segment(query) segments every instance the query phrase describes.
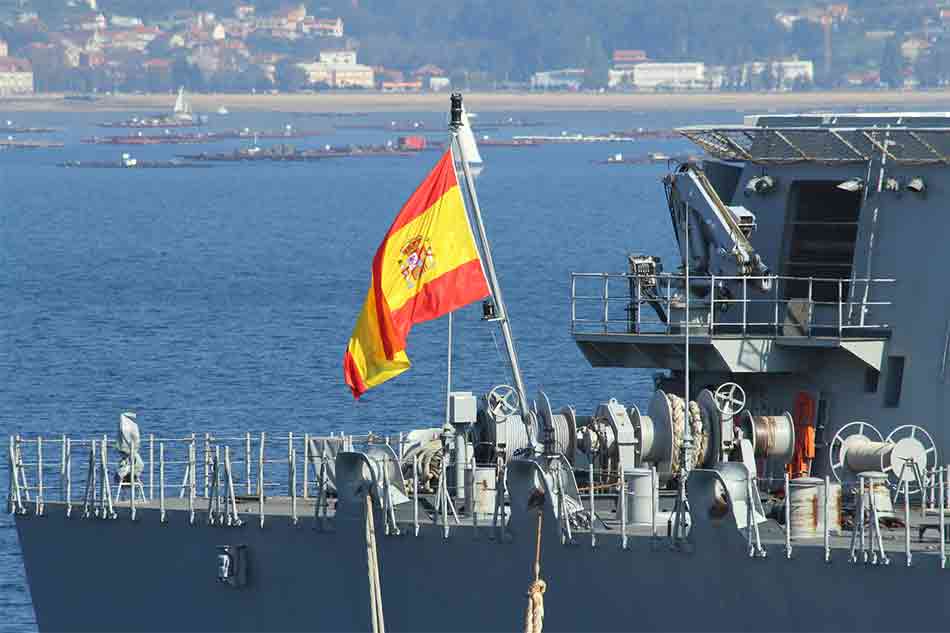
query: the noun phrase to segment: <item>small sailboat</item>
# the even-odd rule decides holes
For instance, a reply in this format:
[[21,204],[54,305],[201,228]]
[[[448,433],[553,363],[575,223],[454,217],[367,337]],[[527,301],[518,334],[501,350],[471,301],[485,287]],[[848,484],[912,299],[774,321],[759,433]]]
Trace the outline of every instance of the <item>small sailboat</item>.
[[229,111],[226,107],[222,105],[217,110],[217,114],[220,115],[225,115],[229,114]]
[[194,121],[195,118],[190,103],[185,99],[184,88],[183,86],[179,88],[178,95],[176,99],[173,111],[173,118],[179,121]]

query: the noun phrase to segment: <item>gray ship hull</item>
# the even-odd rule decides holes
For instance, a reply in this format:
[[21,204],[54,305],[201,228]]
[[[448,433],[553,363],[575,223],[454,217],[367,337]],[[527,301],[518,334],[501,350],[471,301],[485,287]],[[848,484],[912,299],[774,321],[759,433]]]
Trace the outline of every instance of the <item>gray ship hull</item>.
[[[134,523],[126,515],[114,520],[68,518],[49,507],[46,516],[20,515],[16,521],[39,628],[44,631],[342,631],[371,629],[365,543],[361,522],[341,520],[328,531],[319,531],[309,516],[293,526],[287,517],[269,517],[262,529],[254,518],[239,528],[188,525],[188,512],[169,511],[167,524],[160,523],[157,511],[141,509]],[[852,630],[877,631],[945,630],[950,613],[946,601],[946,581],[934,552],[918,552],[910,569],[898,553],[889,567],[850,563],[847,550],[835,549],[831,563],[826,563],[822,546],[797,546],[789,561],[781,544],[772,545],[767,558],[750,558],[739,540],[729,535],[720,542],[698,542],[688,551],[672,551],[666,541],[634,535],[626,551],[619,549],[619,535],[599,534],[596,548],[586,542],[563,546],[556,530],[545,530],[542,551],[542,575],[548,582],[544,631],[721,630]],[[500,631],[521,629],[534,553],[534,535],[509,534],[505,544],[491,539],[486,527],[456,526],[445,540],[439,526],[427,524],[416,538],[405,525],[399,535],[377,537],[386,628],[391,631]],[[215,556],[218,545],[247,545],[247,585],[238,589],[216,581]]]

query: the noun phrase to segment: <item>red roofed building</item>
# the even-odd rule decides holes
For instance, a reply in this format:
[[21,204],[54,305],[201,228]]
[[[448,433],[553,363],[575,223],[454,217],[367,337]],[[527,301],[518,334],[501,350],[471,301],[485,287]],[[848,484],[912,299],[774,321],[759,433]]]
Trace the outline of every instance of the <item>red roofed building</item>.
[[312,33],[326,37],[331,37],[342,38],[344,34],[343,23],[342,18],[326,19],[319,19],[312,16],[307,16],[301,23],[301,30],[306,33]]
[[412,73],[414,77],[422,78],[441,77],[446,76],[446,71],[443,69],[433,64],[426,64],[417,69]]
[[637,64],[649,61],[645,51],[633,49],[618,49],[613,51],[613,66],[618,69],[629,68]]
[[849,5],[846,3],[837,3],[828,5],[827,10],[827,14],[834,19],[841,21],[847,19],[849,12]]

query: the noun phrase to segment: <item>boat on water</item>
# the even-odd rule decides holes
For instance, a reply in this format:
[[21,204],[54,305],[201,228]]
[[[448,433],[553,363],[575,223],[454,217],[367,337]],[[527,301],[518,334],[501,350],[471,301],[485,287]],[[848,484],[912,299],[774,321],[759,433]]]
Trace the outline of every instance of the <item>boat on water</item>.
[[302,139],[320,136],[325,132],[314,130],[303,130],[287,125],[283,129],[271,130],[253,130],[248,127],[237,129],[218,131],[186,131],[173,133],[170,129],[165,129],[163,133],[145,133],[141,131],[123,135],[114,135],[86,137],[81,139],[81,143],[105,145],[144,145],[167,144],[192,144],[211,143],[224,140],[245,139]]
[[0,139],[0,150],[22,150],[45,149],[62,149],[65,143],[59,142],[54,142],[41,140],[23,139],[16,139],[9,135],[6,139]]
[[0,126],[0,133],[13,134],[46,134],[60,132],[61,130],[54,128],[46,127],[24,126],[18,126],[11,120],[6,120],[4,125]]
[[[444,420],[396,435],[319,435],[238,429],[224,437],[203,433],[167,438],[130,413],[121,415],[117,438],[52,435],[40,428],[9,437],[10,509],[14,516],[40,630],[204,630],[579,631],[944,630],[948,621],[946,555],[950,434],[947,429],[949,315],[937,240],[950,229],[946,214],[950,115],[912,113],[751,116],[742,124],[691,126],[678,131],[705,152],[704,160],[677,165],[663,178],[667,207],[637,211],[669,216],[679,249],[669,273],[654,254],[630,254],[623,272],[572,272],[561,309],[570,314],[570,334],[592,367],[657,369],[654,394],[647,405],[608,392],[591,412],[554,404],[544,391],[528,392],[493,260],[465,147],[460,141],[461,98],[453,95],[451,149],[490,293],[482,308],[487,326],[501,329],[510,374],[484,395],[449,387]],[[412,241],[412,266],[404,264],[406,284],[433,258],[424,241]]]
[[136,116],[120,121],[100,123],[98,127],[113,128],[172,128],[193,127],[202,125],[206,122],[205,118],[194,113],[190,103],[185,94],[184,87],[180,87],[171,114],[159,114],[141,117]]
[[212,166],[208,164],[204,164],[177,159],[165,160],[142,160],[134,157],[128,153],[123,153],[119,160],[110,161],[96,160],[69,160],[60,163],[56,166],[68,168],[147,169],[203,168]]

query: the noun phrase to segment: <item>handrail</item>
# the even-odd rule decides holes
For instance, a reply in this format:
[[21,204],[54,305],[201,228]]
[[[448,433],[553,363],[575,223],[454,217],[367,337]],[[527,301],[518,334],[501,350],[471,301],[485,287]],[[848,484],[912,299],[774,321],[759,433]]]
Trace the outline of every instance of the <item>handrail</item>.
[[[798,277],[783,275],[753,276],[721,275],[690,275],[690,333],[714,336],[737,336],[760,335],[802,338],[886,335],[891,326],[887,319],[892,302],[884,292],[898,282],[892,278],[856,278]],[[572,272],[570,286],[571,330],[573,334],[681,335],[687,326],[684,319],[686,303],[685,275],[668,273],[654,274]],[[796,296],[787,296],[779,289],[797,286]],[[853,288],[868,288],[868,292],[855,293]],[[871,299],[872,289],[881,297]],[[622,290],[610,286],[620,285]]]
[[[207,521],[195,522],[218,527],[243,525],[241,513],[252,515],[256,512],[263,523],[269,493],[285,497],[291,524],[322,529],[329,519],[328,464],[331,458],[318,452],[316,443],[324,437],[349,445],[350,437],[294,434],[251,436],[256,459],[252,489],[257,491],[256,499],[241,498],[235,493],[243,484],[231,455],[244,451],[247,434],[219,443],[213,435],[209,453],[212,457],[209,495],[198,495],[198,439],[163,440],[123,485],[134,484],[139,497],[121,498],[111,493],[120,457],[107,437],[102,436],[81,440],[65,436],[8,437],[8,510],[12,513],[46,516],[63,511],[69,516],[74,502],[83,504],[82,518],[150,520],[167,521],[169,490],[174,494],[183,482],[189,497],[172,508],[191,514],[208,512]],[[941,536],[946,533],[946,511],[950,504],[950,465],[941,464],[919,471],[916,492],[903,482],[903,544],[907,565],[912,561],[910,517],[918,508],[922,516],[932,516]],[[595,534],[595,498],[614,497],[621,525],[617,529],[622,548],[629,537],[626,520],[630,510],[627,497],[635,494],[624,485],[626,478],[622,471],[590,466],[584,466],[589,484],[579,489],[591,512],[590,526],[564,526],[568,529],[590,530],[590,546],[597,547],[600,535]],[[888,556],[874,515],[878,512],[870,481],[859,479],[858,520],[852,531],[851,560],[886,562]],[[398,535],[401,524],[418,536],[420,529],[420,489],[407,477],[411,507],[402,517],[397,517],[388,485],[384,485],[385,530]],[[785,491],[785,555],[791,559],[797,539],[791,532],[791,494],[799,486],[812,485],[782,478],[761,478],[750,483],[749,498],[758,493],[754,484],[781,484]],[[447,458],[441,465],[443,476],[432,524],[444,537],[452,522],[460,523],[443,477],[451,468]],[[823,529],[812,538],[823,538],[825,561],[831,560],[830,479],[824,478],[824,506],[815,509],[823,515]],[[492,532],[506,529],[504,507],[499,514],[497,500],[505,498],[504,484],[495,471],[496,508],[491,523]],[[658,480],[655,470],[650,469],[652,523],[645,526],[655,540],[657,532]],[[929,555],[917,550],[912,553],[922,560],[939,560],[940,569],[946,568],[946,539],[940,538]],[[158,470],[155,497],[144,493],[140,475],[150,468]],[[313,505],[312,515],[304,503],[300,466],[314,469],[306,479],[315,487],[308,498]],[[63,449],[55,460],[45,459],[39,454],[55,441]],[[418,454],[398,459],[399,467],[419,469]],[[761,555],[759,540],[754,533],[747,535],[754,554]],[[83,500],[73,499],[73,483],[86,486]],[[87,467],[71,468],[74,448],[78,459],[88,458]],[[305,463],[301,465],[297,452],[304,441]],[[473,472],[478,465],[470,457],[465,467]],[[474,477],[471,488],[465,487],[474,507]],[[897,488],[897,484],[881,482],[872,484]],[[470,524],[478,530],[477,517]],[[387,467],[384,483],[389,485]],[[260,505],[252,510],[255,499]]]

